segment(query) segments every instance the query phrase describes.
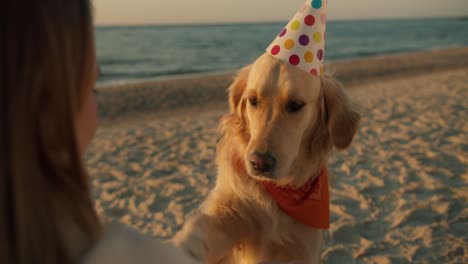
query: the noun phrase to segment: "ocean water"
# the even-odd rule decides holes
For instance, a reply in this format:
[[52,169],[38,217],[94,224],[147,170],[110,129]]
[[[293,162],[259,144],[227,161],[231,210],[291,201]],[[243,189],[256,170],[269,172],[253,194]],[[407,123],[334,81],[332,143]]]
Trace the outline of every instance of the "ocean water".
[[[188,26],[156,26],[96,27],[96,42],[98,61],[102,72],[99,82],[126,82],[187,74],[217,72],[235,70],[253,61],[260,55],[287,23],[257,24],[192,25]],[[453,19],[421,19],[415,20],[335,21],[327,22],[326,61],[366,57],[378,55],[452,47],[468,46],[468,21]]]

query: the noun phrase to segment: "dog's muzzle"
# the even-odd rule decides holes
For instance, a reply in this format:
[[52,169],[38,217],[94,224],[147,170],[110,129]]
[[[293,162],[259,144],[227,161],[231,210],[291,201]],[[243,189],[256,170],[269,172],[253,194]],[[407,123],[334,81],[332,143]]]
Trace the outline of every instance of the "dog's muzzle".
[[256,174],[264,176],[270,176],[273,171],[276,165],[276,160],[273,156],[269,154],[265,154],[257,152],[255,152],[250,155],[250,165],[252,169]]

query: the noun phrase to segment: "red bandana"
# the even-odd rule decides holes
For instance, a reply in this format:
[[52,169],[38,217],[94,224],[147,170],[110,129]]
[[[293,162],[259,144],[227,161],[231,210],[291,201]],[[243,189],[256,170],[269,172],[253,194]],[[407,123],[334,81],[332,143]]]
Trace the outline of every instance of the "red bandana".
[[299,189],[295,189],[290,187],[281,187],[277,186],[272,183],[263,183],[264,187],[284,212],[297,221],[308,226],[319,229],[328,229],[330,222],[329,194],[328,185],[328,176],[327,171],[325,168],[320,175],[313,181],[311,181]]
[[[266,190],[276,202],[279,207],[288,215],[297,221],[307,226],[319,229],[328,229],[330,222],[329,194],[328,175],[326,167],[319,176],[302,187],[298,189],[290,187],[281,187],[269,182],[262,182],[262,183]],[[233,155],[232,162],[233,168],[244,174],[246,171],[243,160]]]

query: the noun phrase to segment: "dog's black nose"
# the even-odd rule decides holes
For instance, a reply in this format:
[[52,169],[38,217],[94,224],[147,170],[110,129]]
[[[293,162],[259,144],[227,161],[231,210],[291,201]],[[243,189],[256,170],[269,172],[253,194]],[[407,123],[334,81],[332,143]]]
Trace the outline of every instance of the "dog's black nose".
[[272,156],[268,154],[263,154],[256,152],[252,154],[251,153],[250,162],[253,170],[257,172],[258,173],[269,173],[272,171],[276,164],[276,159]]

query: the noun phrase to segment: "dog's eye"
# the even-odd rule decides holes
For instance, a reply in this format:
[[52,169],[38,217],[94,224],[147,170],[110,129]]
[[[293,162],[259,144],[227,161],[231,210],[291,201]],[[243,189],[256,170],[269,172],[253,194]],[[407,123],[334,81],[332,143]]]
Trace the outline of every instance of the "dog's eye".
[[286,111],[289,113],[294,113],[299,111],[303,108],[305,104],[303,102],[295,101],[289,101],[286,105]]
[[249,100],[250,104],[254,107],[257,107],[258,103],[258,101],[256,97],[250,97]]

